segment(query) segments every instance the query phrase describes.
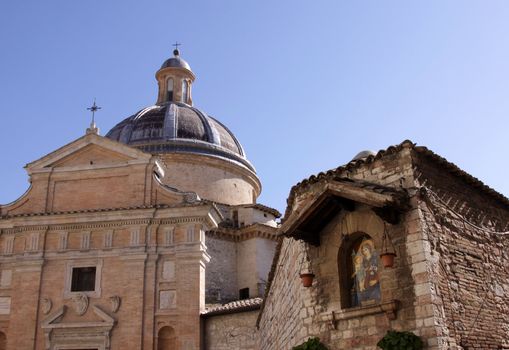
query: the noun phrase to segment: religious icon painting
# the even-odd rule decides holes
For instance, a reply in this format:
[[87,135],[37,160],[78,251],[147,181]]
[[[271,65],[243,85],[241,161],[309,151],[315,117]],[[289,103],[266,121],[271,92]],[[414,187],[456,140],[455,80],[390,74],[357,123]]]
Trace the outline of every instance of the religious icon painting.
[[352,306],[359,306],[379,303],[381,294],[380,290],[379,275],[379,253],[375,248],[373,240],[369,238],[363,238],[353,247],[351,255],[352,270],[352,288],[351,290]]

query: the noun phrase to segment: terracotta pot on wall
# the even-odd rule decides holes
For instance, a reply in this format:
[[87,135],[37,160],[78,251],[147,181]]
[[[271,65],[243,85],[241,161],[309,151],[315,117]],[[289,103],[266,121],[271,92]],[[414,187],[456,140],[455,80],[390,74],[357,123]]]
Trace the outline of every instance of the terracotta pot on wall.
[[300,276],[302,283],[304,287],[309,287],[312,285],[313,281],[315,275],[312,273],[301,273]]
[[380,255],[380,256],[383,266],[387,268],[392,268],[394,265],[394,260],[397,255],[394,253],[387,252]]

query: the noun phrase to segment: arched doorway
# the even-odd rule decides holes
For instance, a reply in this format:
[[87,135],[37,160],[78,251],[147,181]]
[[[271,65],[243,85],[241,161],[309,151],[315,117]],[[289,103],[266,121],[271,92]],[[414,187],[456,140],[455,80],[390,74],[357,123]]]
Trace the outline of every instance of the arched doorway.
[[5,333],[1,332],[0,333],[0,350],[5,350],[6,348],[6,337]]
[[176,339],[175,332],[173,328],[169,326],[164,326],[159,330],[158,334],[157,349],[160,350],[172,350],[176,348],[175,346],[176,344]]

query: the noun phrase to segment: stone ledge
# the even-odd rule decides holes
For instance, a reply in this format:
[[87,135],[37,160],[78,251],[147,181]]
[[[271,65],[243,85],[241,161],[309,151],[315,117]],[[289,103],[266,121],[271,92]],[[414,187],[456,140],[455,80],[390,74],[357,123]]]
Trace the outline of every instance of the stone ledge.
[[328,322],[336,329],[336,322],[338,321],[345,320],[362,317],[375,314],[385,313],[390,321],[396,319],[396,312],[399,307],[399,300],[391,300],[379,304],[367,306],[363,306],[346,309],[339,311],[333,311],[329,313],[325,313],[321,315],[322,320]]

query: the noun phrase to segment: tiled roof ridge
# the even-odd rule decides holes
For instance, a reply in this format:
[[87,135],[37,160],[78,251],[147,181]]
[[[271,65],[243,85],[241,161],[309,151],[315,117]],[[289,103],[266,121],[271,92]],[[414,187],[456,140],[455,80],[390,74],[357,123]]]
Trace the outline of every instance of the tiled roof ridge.
[[466,172],[453,163],[435,153],[424,146],[418,146],[413,142],[407,139],[397,145],[392,145],[385,149],[379,151],[374,155],[370,155],[365,158],[351,161],[336,168],[310,176],[304,179],[292,187],[287,202],[287,206],[282,222],[287,218],[292,207],[296,192],[305,188],[310,185],[326,179],[335,178],[350,170],[356,169],[365,164],[369,164],[386,156],[400,152],[405,148],[410,149],[420,154],[427,156],[438,164],[446,168],[450,173],[463,179],[469,184],[482,191],[503,204],[509,207],[509,199],[500,193],[483,183],[482,181]]
[[216,201],[213,202],[216,203],[216,204],[222,206],[230,208],[254,208],[271,214],[278,218],[281,216],[281,213],[276,209],[265,205],[260,203],[243,204],[233,205]]
[[509,198],[487,185],[477,178],[463,170],[453,163],[424,146],[414,146],[413,149],[416,153],[422,154],[428,157],[440,165],[444,167],[452,174],[461,178],[470,185],[478,189],[487,194],[496,200],[509,207]]
[[202,314],[208,316],[220,314],[231,313],[245,311],[249,311],[259,309],[262,304],[263,299],[258,297],[254,297],[256,298],[245,299],[233,301],[228,303],[217,306],[214,306],[210,308],[205,310]]
[[278,227],[270,226],[266,224],[258,222],[257,222],[239,227],[221,226],[216,227],[218,228],[213,228],[207,231],[208,232],[220,232],[236,234],[237,233],[244,233],[248,232],[253,229],[257,228],[262,229],[260,230],[266,229],[270,231],[275,231],[279,228]]
[[256,203],[252,204],[244,205],[240,205],[237,207],[253,208],[258,209],[262,211],[266,212],[273,215],[277,218],[281,217],[281,213],[276,209],[259,203]]

